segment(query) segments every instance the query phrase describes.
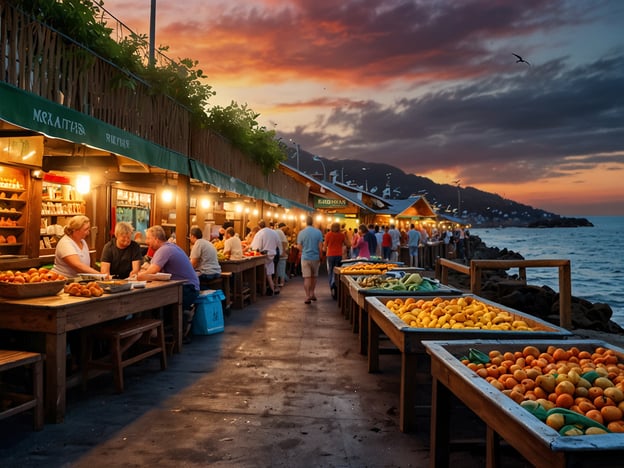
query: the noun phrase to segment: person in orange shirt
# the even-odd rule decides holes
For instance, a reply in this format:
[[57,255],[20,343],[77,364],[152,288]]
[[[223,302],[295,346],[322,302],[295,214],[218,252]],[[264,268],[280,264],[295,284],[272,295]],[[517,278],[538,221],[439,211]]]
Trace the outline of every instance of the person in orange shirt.
[[328,276],[330,289],[332,293],[332,297],[336,298],[336,287],[335,282],[334,267],[338,267],[342,264],[343,246],[348,246],[348,242],[344,233],[341,231],[339,223],[335,222],[331,224],[330,229],[325,235],[323,247],[326,257]]

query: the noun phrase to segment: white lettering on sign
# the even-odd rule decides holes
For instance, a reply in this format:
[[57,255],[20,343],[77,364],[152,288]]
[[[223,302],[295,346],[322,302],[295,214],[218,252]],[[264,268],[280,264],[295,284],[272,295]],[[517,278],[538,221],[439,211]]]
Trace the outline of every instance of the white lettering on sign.
[[112,134],[106,133],[106,141],[114,145],[125,149],[129,149],[130,147],[130,140],[123,138],[117,136]]
[[85,135],[86,133],[85,127],[79,122],[68,119],[55,115],[52,113],[39,109],[33,108],[33,120],[43,124],[79,135]]

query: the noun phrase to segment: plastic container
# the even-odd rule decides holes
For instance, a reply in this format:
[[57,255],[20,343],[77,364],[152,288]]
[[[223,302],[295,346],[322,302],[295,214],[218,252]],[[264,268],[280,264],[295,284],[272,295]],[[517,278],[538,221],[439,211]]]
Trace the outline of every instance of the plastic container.
[[220,290],[203,290],[195,301],[196,307],[196,311],[193,320],[192,329],[193,335],[207,335],[219,333],[224,331],[224,323],[222,303],[221,301],[225,299],[224,293]]

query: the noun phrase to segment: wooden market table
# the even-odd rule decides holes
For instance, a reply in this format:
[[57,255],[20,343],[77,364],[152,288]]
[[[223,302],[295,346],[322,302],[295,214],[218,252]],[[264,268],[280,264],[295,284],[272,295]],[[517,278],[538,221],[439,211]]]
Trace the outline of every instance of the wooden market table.
[[[476,296],[471,296],[480,301],[510,312],[517,319],[525,320],[535,331],[506,331],[471,329],[427,329],[410,327],[393,312],[385,306],[386,302],[397,297],[380,297],[375,296],[365,298],[368,303],[368,369],[370,373],[379,371],[380,335],[385,334],[401,354],[400,414],[399,423],[401,432],[415,431],[416,410],[417,406],[427,406],[431,402],[424,400],[430,393],[419,391],[418,384],[425,380],[430,381],[429,372],[429,360],[422,342],[424,340],[510,339],[549,340],[571,336],[571,332],[526,314]],[[445,299],[452,299],[454,296],[446,296]],[[430,300],[430,296],[422,299]],[[406,295],[400,298],[407,299]]]
[[45,374],[45,405],[46,419],[50,422],[58,423],[64,420],[66,405],[67,374],[66,369],[67,333],[129,315],[161,308],[171,316],[174,339],[174,352],[180,352],[182,345],[182,313],[183,281],[155,281],[147,283],[145,288],[126,291],[113,294],[105,294],[99,297],[77,297],[62,293],[57,295],[22,299],[0,298],[0,329],[14,330],[42,334],[45,338]]
[[[457,295],[462,293],[459,290],[440,284],[438,289],[431,291],[397,291],[363,288],[357,283],[357,278],[352,275],[343,275],[343,286],[348,292],[344,304],[346,311],[345,316],[351,320],[352,327],[352,331],[358,334],[360,345],[360,354],[366,355],[368,344],[368,310],[371,304],[365,300],[367,297],[376,296],[384,296],[389,298],[396,297],[415,297],[436,296]],[[401,268],[401,270],[408,272],[418,272],[411,268]]]
[[548,345],[566,348],[574,346],[586,351],[601,346],[615,350],[620,360],[624,359],[624,350],[600,341],[571,339],[540,343],[536,341],[519,340],[489,341],[427,341],[423,343],[431,359],[432,391],[430,459],[430,468],[448,467],[450,451],[450,399],[453,394],[479,417],[486,425],[486,467],[493,468],[500,465],[499,454],[499,438],[503,439],[534,466],[556,468],[587,466],[621,466],[624,459],[624,434],[615,433],[581,436],[560,436],[557,431],[549,427],[460,362],[458,357],[469,348],[475,348],[486,353],[493,349],[504,351],[520,350],[527,345],[534,345],[543,350]]
[[266,259],[265,255],[244,257],[242,260],[227,260],[219,262],[221,266],[222,272],[228,272],[233,274],[232,302],[232,306],[238,309],[242,309],[247,301],[254,303],[257,299],[257,292],[260,291],[260,294],[264,294],[266,287],[266,272],[265,267]]

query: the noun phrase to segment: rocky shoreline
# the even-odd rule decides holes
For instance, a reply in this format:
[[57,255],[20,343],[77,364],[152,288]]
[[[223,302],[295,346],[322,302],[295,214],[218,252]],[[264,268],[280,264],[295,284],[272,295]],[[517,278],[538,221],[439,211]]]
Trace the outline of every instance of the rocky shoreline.
[[[538,286],[525,284],[515,275],[509,275],[506,270],[490,270],[485,271],[480,295],[485,298],[539,318],[555,325],[559,325],[559,293],[547,286]],[[608,304],[600,303],[592,303],[582,298],[572,296],[571,310],[572,325],[575,332],[582,330],[596,332],[602,332],[621,336],[624,344],[624,329],[610,319],[614,313]],[[510,250],[487,246],[479,237],[471,235],[468,239],[467,250],[471,259],[525,260],[523,256]],[[470,289],[469,280],[465,275],[449,271],[449,282],[463,289]]]

